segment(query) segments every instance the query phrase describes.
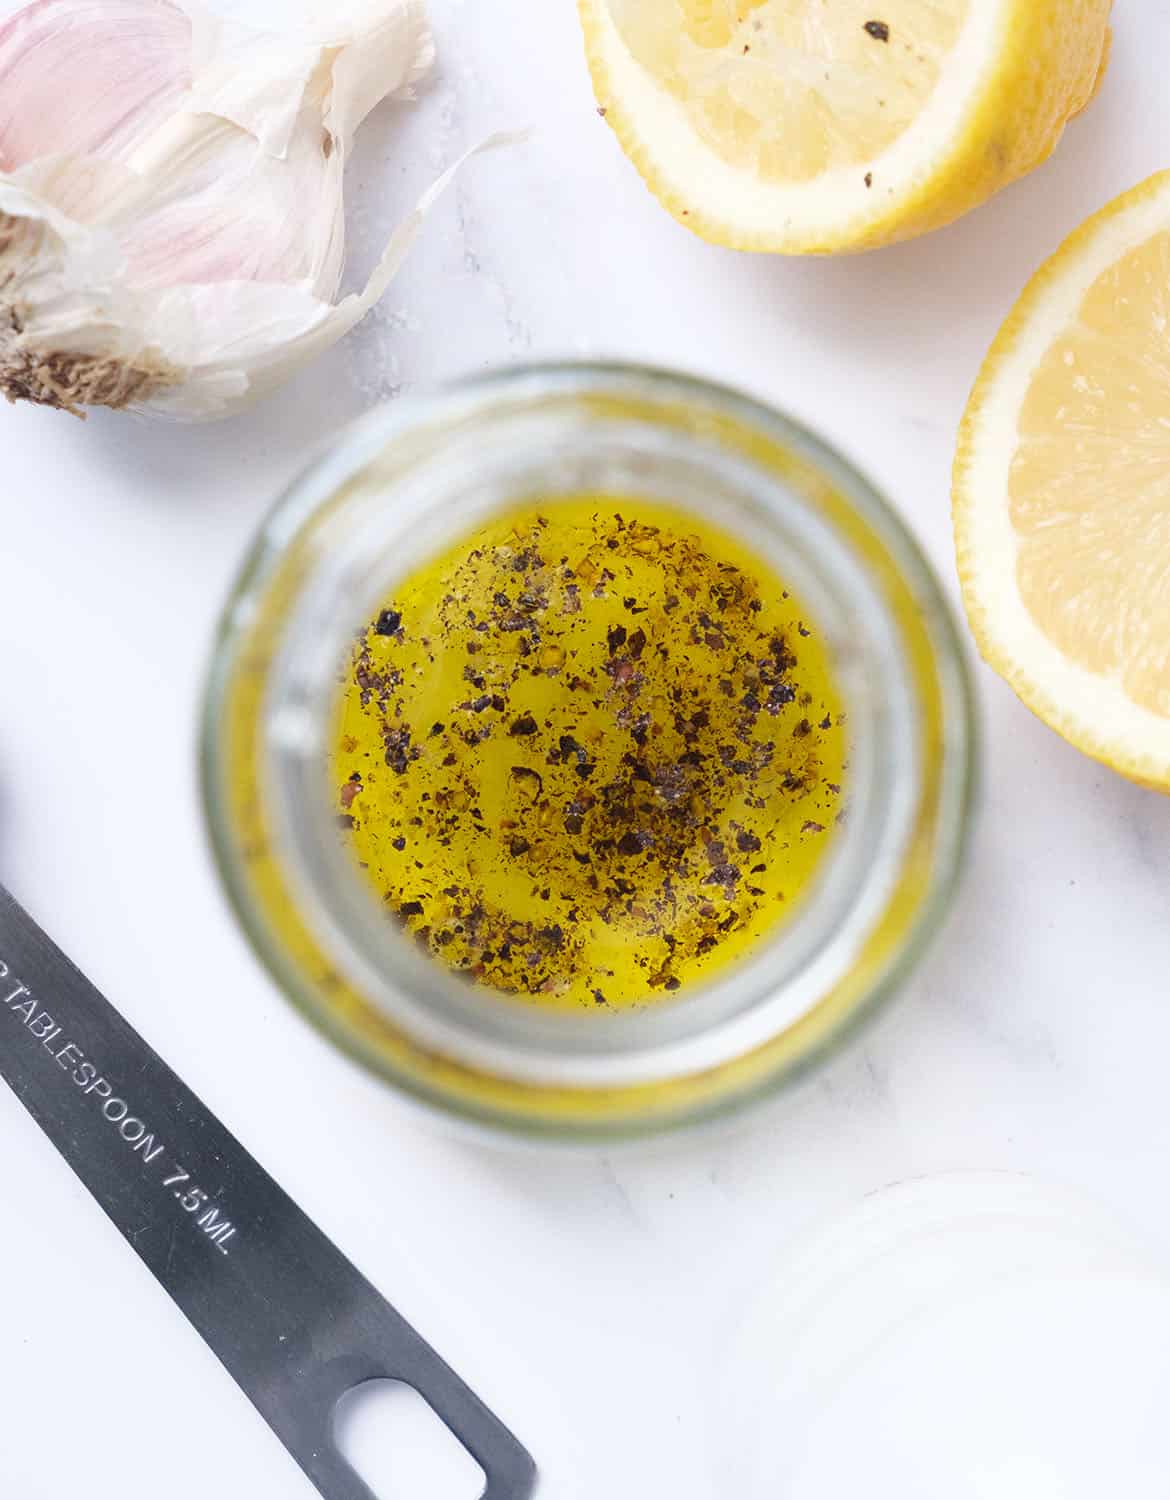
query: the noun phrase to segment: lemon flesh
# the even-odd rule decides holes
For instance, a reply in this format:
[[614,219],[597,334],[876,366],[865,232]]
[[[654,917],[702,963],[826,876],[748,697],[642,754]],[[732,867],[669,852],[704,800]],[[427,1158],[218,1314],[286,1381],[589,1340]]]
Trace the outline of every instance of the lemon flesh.
[[836,5],[795,0],[743,0],[739,5],[712,0],[685,0],[680,4],[651,0],[611,0],[612,17],[631,54],[677,102],[698,136],[724,160],[773,181],[806,181],[830,169],[872,161],[907,129],[934,90],[947,55],[953,50],[966,18],[969,0],[891,0],[848,0]]
[[1068,240],[1032,281],[998,337],[976,382],[961,429],[954,478],[955,525],[959,569],[969,616],[984,655],[1039,715],[1077,746],[1132,778],[1170,791],[1170,173],[1162,173],[1117,199]]
[[859,249],[903,238],[949,221],[1048,156],[1068,120],[1091,98],[1106,57],[1110,0],[578,0],[598,103],[648,184],[679,219],[707,238],[739,248],[799,252]]

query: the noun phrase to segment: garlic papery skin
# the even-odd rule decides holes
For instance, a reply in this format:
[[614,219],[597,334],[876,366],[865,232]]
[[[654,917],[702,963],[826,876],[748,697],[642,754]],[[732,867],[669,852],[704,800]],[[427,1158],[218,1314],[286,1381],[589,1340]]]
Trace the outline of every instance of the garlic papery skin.
[[[363,292],[334,304],[344,258],[343,174],[355,130],[382,97],[407,94],[432,65],[433,44],[420,0],[350,0],[327,7],[327,22],[280,37],[217,19],[199,5],[162,0],[39,0],[0,25],[0,383],[5,395],[82,413],[90,404],[127,408],[192,420],[222,416],[265,393],[346,333],[387,287],[447,173],[395,233]],[[39,118],[46,150],[37,149]]]

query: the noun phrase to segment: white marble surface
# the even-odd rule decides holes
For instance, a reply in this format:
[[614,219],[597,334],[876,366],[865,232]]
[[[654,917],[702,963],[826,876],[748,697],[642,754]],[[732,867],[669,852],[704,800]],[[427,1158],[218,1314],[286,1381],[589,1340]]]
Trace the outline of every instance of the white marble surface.
[[[384,230],[438,165],[493,128],[533,124],[529,145],[475,160],[434,216],[402,277],[358,335],[262,408],[216,427],[182,431],[102,414],[86,424],[30,408],[0,410],[5,493],[0,561],[0,876],[297,1198],[523,1436],[542,1465],[541,1497],[720,1497],[709,1422],[712,1353],[739,1302],[794,1230],[896,1178],[953,1167],[1018,1168],[1088,1189],[1169,1253],[1170,803],[1119,780],[1064,746],[981,668],[987,755],[984,806],[957,912],[910,988],[862,1042],[798,1091],[726,1131],[607,1153],[534,1153],[462,1143],[439,1134],[315,1038],[287,1008],[231,923],[209,862],[196,795],[193,744],[198,686],[219,601],[263,512],[315,445],[369,404],[450,374],[541,356],[601,353],[673,364],[735,382],[811,422],[864,466],[901,507],[954,592],[947,511],[948,465],[957,419],[981,354],[1032,266],[1094,208],[1166,161],[1170,12],[1157,0],[1118,0],[1114,64],[1103,94],[1044,170],[947,232],[863,259],[801,263],[723,253],[687,236],[649,198],[593,109],[570,0],[433,0],[442,69],[418,105],[383,108],[369,128],[355,172],[354,261],[368,262]],[[19,1500],[307,1496],[311,1490],[8,1093],[0,1090],[3,1213],[0,1270],[0,1494]]]

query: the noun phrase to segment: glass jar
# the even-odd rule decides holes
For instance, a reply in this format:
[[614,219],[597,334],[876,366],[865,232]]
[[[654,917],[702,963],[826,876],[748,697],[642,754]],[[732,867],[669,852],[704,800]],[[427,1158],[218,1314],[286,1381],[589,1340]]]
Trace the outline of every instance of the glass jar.
[[[856,471],[800,426],[735,392],[679,375],[632,367],[567,365],[511,369],[372,413],[294,484],[267,521],[231,598],[219,634],[206,704],[202,765],[207,814],[222,875],[244,928],[283,991],[329,1038],[405,1092],[447,1113],[527,1133],[584,1137],[631,1134],[709,1115],[776,1088],[832,1049],[904,978],[939,920],[959,867],[972,789],[973,721],[970,685],[952,616],[923,556],[897,517]],[[639,1009],[563,1014],[457,979],[396,929],[337,837],[337,805],[326,793],[340,672],[359,629],[409,569],[437,554],[484,519],[523,499],[604,493],[641,498],[692,511],[748,545],[793,587],[827,641],[848,712],[848,812],[799,911],[735,967]]]

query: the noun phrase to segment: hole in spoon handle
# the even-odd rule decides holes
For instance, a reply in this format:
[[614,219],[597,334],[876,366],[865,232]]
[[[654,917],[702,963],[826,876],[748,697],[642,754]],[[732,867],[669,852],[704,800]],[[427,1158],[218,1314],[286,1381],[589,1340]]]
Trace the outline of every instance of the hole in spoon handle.
[[310,1476],[328,1500],[380,1500],[355,1471],[337,1446],[335,1418],[341,1401],[364,1385],[381,1381],[395,1381],[415,1391],[482,1470],[486,1481],[479,1500],[529,1500],[535,1487],[536,1469],[531,1456],[444,1360],[376,1293],[377,1304],[369,1309],[379,1329],[369,1355],[345,1354],[320,1367],[316,1378],[301,1383],[296,1399],[302,1408],[302,1430],[297,1441],[302,1452],[320,1454],[321,1477],[311,1471]]

